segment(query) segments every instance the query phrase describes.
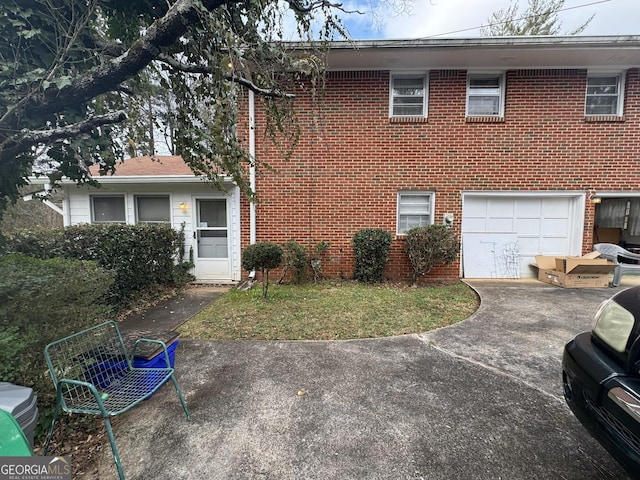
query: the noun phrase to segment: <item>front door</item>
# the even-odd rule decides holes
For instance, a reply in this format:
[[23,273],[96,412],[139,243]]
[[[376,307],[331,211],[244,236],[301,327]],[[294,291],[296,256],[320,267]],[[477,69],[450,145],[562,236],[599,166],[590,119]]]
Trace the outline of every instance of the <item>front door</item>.
[[223,198],[201,198],[196,200],[196,219],[194,233],[194,237],[196,241],[194,258],[195,268],[195,275],[198,280],[230,280],[232,276],[230,268],[228,214],[227,199]]

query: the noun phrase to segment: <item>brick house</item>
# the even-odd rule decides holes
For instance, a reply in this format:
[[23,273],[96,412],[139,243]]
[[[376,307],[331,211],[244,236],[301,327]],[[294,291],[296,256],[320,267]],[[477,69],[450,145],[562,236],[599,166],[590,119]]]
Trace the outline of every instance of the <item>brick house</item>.
[[[323,268],[331,274],[349,276],[352,272],[351,236],[360,228],[381,227],[395,234],[386,275],[393,280],[409,280],[411,269],[403,247],[403,232],[414,226],[447,221],[462,238],[460,261],[431,271],[430,278],[527,277],[536,273],[530,266],[537,254],[580,255],[589,251],[597,237],[640,245],[640,37],[518,37],[502,38],[375,41],[333,44],[327,59],[328,71],[324,90],[313,103],[307,87],[296,92],[295,106],[302,130],[301,140],[289,160],[283,160],[269,143],[256,141],[255,155],[276,169],[257,176],[256,189],[260,200],[256,207],[257,239],[284,242],[291,239],[310,246],[323,240],[331,243]],[[256,100],[256,138],[264,121]],[[245,233],[243,246],[250,241]]]
[[295,106],[302,135],[288,160],[263,135],[265,119],[259,98],[248,91],[241,96],[238,134],[256,157],[275,169],[251,172],[259,203],[249,204],[230,181],[225,192],[214,191],[186,170],[178,157],[166,157],[154,162],[147,158],[129,160],[111,177],[101,178],[101,190],[65,184],[63,211],[66,224],[106,221],[165,221],[187,230],[187,248],[193,251],[199,280],[237,281],[248,274],[240,269],[241,250],[253,241],[297,242],[312,249],[321,240],[331,244],[323,259],[325,274],[349,278],[353,272],[352,237],[361,228],[383,228],[395,235],[386,275],[391,280],[409,281],[412,272],[403,245],[403,232],[414,226],[446,222],[461,236],[462,252],[455,264],[435,268],[429,279],[528,277],[537,273],[530,267],[535,255],[578,255],[590,251],[595,241],[612,241],[640,247],[640,37],[534,37],[377,41],[331,44],[324,89],[314,98],[304,83],[296,93]]

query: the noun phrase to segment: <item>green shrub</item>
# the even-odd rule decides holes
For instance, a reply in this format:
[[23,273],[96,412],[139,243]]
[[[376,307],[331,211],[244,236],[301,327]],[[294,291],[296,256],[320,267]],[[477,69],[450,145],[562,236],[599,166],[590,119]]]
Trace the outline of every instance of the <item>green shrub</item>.
[[405,241],[405,250],[409,257],[413,270],[413,283],[416,284],[418,277],[428,274],[434,266],[442,263],[449,264],[455,260],[459,251],[460,244],[456,235],[452,229],[444,225],[434,225],[423,227],[417,227],[406,232]]
[[6,239],[7,247],[11,252],[22,254],[42,259],[53,258],[60,255],[60,247],[64,231],[61,229],[48,229],[40,228],[38,229],[23,229],[17,230],[8,235]]
[[261,272],[262,282],[262,295],[263,299],[267,299],[267,293],[269,282],[269,271],[281,265],[283,252],[282,248],[277,244],[270,242],[258,242],[245,248],[242,254],[242,266],[244,270],[251,271],[255,270]]
[[8,250],[40,258],[60,257],[94,261],[104,268],[114,270],[116,277],[109,296],[111,303],[118,305],[126,304],[136,293],[156,284],[166,284],[185,283],[192,278],[188,272],[192,265],[184,261],[184,232],[175,230],[168,225],[150,224],[127,225],[123,224],[92,224],[67,227],[63,230],[21,231],[12,236],[8,242]]
[[48,373],[43,354],[44,348],[48,343],[98,323],[107,318],[112,311],[101,302],[114,280],[113,272],[98,267],[95,262],[64,259],[53,259],[43,260],[21,255],[8,255],[0,258],[0,380],[31,387],[38,396],[39,422],[36,433],[39,437],[48,427],[55,402],[55,390]]
[[282,259],[283,271],[278,283],[282,283],[288,271],[291,270],[293,278],[293,283],[300,284],[306,281],[307,273],[307,256],[306,249],[296,241],[292,240],[283,244],[283,254]]
[[391,233],[382,229],[369,228],[358,231],[352,238],[352,245],[354,252],[355,259],[354,272],[354,279],[367,283],[374,283],[383,281],[383,273],[387,263],[393,237]]

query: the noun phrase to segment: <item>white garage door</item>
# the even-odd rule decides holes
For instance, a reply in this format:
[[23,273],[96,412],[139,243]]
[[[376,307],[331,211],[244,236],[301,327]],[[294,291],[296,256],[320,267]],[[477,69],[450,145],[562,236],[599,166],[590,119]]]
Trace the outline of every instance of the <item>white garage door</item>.
[[584,212],[584,194],[551,193],[543,193],[518,195],[508,194],[466,193],[463,198],[462,239],[462,260],[463,276],[467,278],[508,278],[531,277],[538,273],[529,265],[535,263],[535,255],[579,255],[581,250]]

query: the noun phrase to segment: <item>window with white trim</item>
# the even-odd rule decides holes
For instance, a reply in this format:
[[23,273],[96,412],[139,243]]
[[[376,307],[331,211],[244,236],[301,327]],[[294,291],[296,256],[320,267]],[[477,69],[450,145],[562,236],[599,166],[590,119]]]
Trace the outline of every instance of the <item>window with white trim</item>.
[[137,223],[166,223],[170,222],[170,199],[169,195],[143,195],[135,197],[136,219]]
[[585,106],[585,116],[621,116],[623,103],[623,76],[620,74],[589,74],[587,80]]
[[394,75],[391,77],[390,108],[390,117],[426,117],[426,101],[427,97],[426,92],[426,75]]
[[504,85],[505,83],[503,74],[475,74],[471,73],[467,75],[467,96],[466,115],[469,117],[479,116],[486,117],[502,117],[504,114]]
[[96,195],[90,197],[92,221],[92,223],[126,223],[125,204],[125,200],[124,195]]
[[407,191],[405,192],[398,192],[397,203],[397,234],[401,235],[413,228],[427,226],[433,223],[433,214],[432,216],[433,206],[434,194],[430,192]]

